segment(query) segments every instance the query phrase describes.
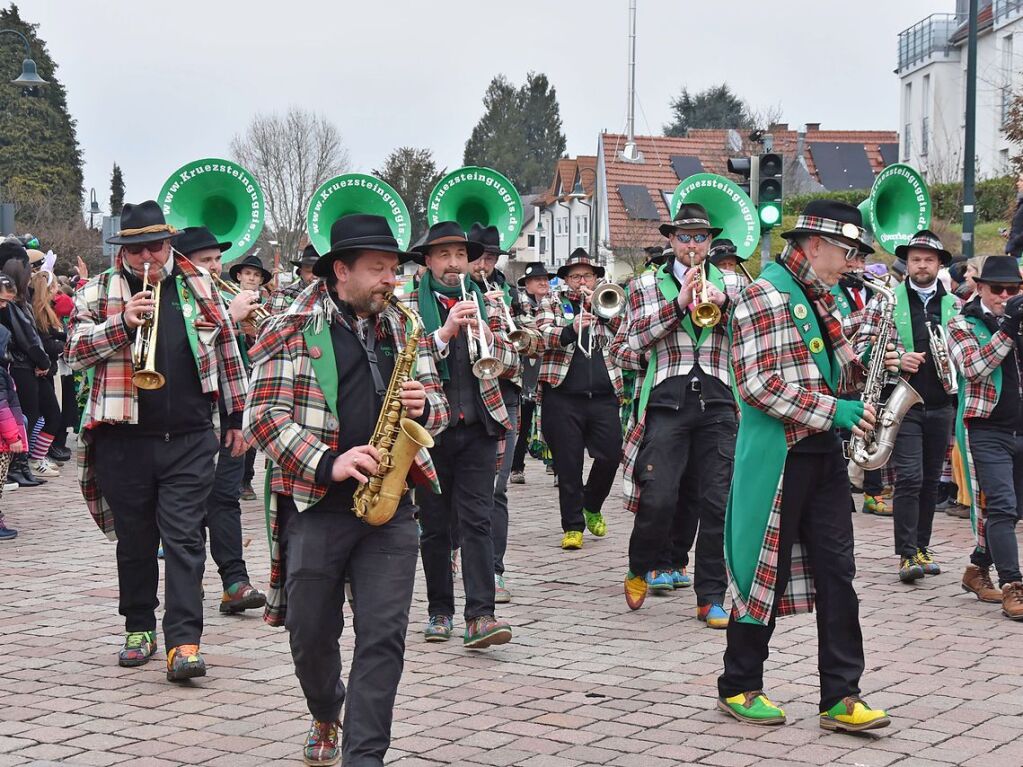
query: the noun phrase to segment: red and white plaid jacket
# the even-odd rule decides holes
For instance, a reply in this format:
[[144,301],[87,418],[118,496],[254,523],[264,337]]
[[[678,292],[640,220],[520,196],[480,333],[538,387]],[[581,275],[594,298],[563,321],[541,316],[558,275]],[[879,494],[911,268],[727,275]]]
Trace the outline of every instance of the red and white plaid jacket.
[[[1014,347],[1014,340],[1000,329],[993,332],[989,343],[981,346],[974,327],[964,314],[959,314],[949,322],[948,329],[949,355],[965,380],[965,385],[958,394],[964,399],[963,419],[985,418],[991,415],[997,403],[997,392],[991,377]],[[978,298],[964,306],[964,312],[979,312]]]

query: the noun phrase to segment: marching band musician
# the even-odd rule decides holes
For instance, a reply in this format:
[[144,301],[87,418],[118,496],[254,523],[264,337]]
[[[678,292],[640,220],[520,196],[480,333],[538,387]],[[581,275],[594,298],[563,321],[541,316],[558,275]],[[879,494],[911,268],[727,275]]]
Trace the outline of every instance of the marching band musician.
[[[379,452],[370,442],[398,354],[405,346],[406,322],[385,297],[394,290],[396,268],[410,256],[401,250],[383,216],[354,214],[342,217],[331,226],[331,250],[317,261],[314,282],[296,298],[288,313],[269,320],[251,352],[254,368],[245,417],[246,434],[261,446],[273,462],[270,481],[274,500],[268,506],[272,564],[266,622],[287,627],[294,664],[312,719],[303,754],[307,765],[360,764],[382,765],[389,743],[394,700],[402,672],[405,639],[416,569],[418,541],[413,505],[406,493],[391,520],[374,527],[362,521],[352,512],[355,490],[378,470]],[[398,395],[405,415],[435,432],[447,424],[448,408],[430,355],[420,348],[416,378],[404,383]],[[355,648],[346,688],[341,678],[339,639],[342,634],[346,576],[359,609]],[[436,484],[428,456],[421,451],[409,479]],[[342,704],[345,708],[343,728],[339,720]],[[344,730],[339,751],[338,728]]]
[[[527,322],[520,318],[522,335],[527,346],[519,351],[520,365],[514,377],[500,377],[498,381],[512,428],[504,434],[498,450],[498,472],[494,487],[492,530],[494,557],[495,603],[511,602],[511,596],[504,579],[504,557],[507,549],[508,531],[508,507],[507,488],[519,432],[519,423],[523,360],[537,357],[543,341],[535,327],[527,327]],[[500,235],[496,226],[484,227],[476,222],[468,234],[468,240],[483,245],[483,255],[472,264],[473,281],[485,292],[489,317],[498,322],[497,328],[507,333],[506,312],[511,312],[512,294],[505,275],[495,267],[500,255],[509,255],[500,246]],[[531,318],[528,325],[533,326]]]
[[746,262],[746,258],[739,256],[737,248],[729,238],[716,238],[712,241],[708,256],[709,262],[721,271],[727,287],[734,285],[735,292],[741,291],[750,283],[744,268],[740,268],[740,265]]
[[267,310],[271,315],[281,313],[286,310],[299,294],[312,283],[315,278],[313,268],[319,257],[314,247],[309,243],[304,249],[301,258],[290,262],[295,268],[296,279],[286,286],[272,293],[267,302],[266,306]]
[[[210,552],[217,565],[223,588],[220,611],[228,615],[265,606],[265,596],[251,585],[243,554],[241,510],[239,502],[245,465],[245,456],[235,456],[230,445],[226,441],[230,426],[222,395],[218,400],[221,440],[212,489],[206,501],[205,527],[209,529]],[[172,244],[175,249],[197,266],[207,269],[215,276],[220,276],[222,268],[221,255],[232,246],[230,242],[219,242],[206,227],[187,227],[174,237]],[[235,295],[222,295],[228,306],[228,313],[236,328],[247,320],[258,303],[258,295],[249,290],[244,290]],[[247,369],[248,360],[244,350],[244,336],[240,333],[235,336]]]
[[[896,247],[896,257],[906,264],[908,279],[894,287],[896,299],[893,340],[900,355],[900,370],[924,401],[907,411],[897,434],[891,461],[895,471],[894,532],[896,554],[900,557],[899,580],[908,583],[928,575],[936,575],[941,572],[929,548],[938,486],[953,425],[954,412],[952,402],[955,389],[955,374],[950,365],[944,377],[931,350],[931,334],[937,332],[943,337],[949,321],[959,311],[960,301],[946,292],[938,277],[939,269],[951,263],[951,255],[932,231],[920,230],[904,245]],[[867,355],[881,321],[882,305],[880,297],[875,297],[867,305],[853,346],[859,356]],[[931,330],[938,325],[942,330]]]
[[[976,545],[962,581],[963,588],[985,602],[1001,602],[1003,615],[1013,620],[1023,620],[1023,586],[1015,531],[1023,508],[1023,395],[1021,391],[1020,331],[1023,308],[1020,269],[1013,256],[988,256],[974,279],[976,295],[949,324],[950,352],[963,376],[956,422],[958,447],[963,457],[970,494]],[[1000,590],[991,582],[990,567],[996,567]],[[983,492],[984,508],[980,509],[979,496]]]
[[[542,433],[551,451],[558,482],[560,512],[563,535],[561,547],[568,551],[582,548],[584,527],[594,536],[603,538],[607,530],[602,508],[614,482],[621,456],[622,433],[619,407],[623,393],[622,372],[605,351],[622,321],[619,315],[606,320],[593,314],[589,299],[606,269],[593,262],[584,248],[577,248],[556,274],[568,285],[566,292],[543,299],[536,323],[545,344],[539,376]],[[582,483],[584,450],[593,460],[587,481]]]
[[[519,362],[513,346],[501,333],[491,332],[488,308],[482,292],[468,276],[470,265],[483,255],[483,245],[469,241],[458,223],[444,220],[431,226],[425,238],[413,248],[413,260],[427,268],[409,299],[422,318],[424,327],[423,345],[434,358],[451,411],[450,419],[431,450],[441,485],[441,495],[425,494],[421,499],[421,553],[427,588],[429,617],[424,632],[425,641],[447,641],[452,635],[454,608],[453,574],[451,565],[452,529],[457,529],[461,550],[466,624],[463,641],[465,648],[478,649],[509,642],[512,635],[511,626],[495,617],[494,545],[492,536],[493,490],[499,440],[512,427],[496,377],[515,374]],[[477,378],[473,365],[489,357],[493,371]]]
[[[873,252],[865,240],[860,212],[853,206],[827,199],[809,202],[792,229],[781,236],[790,241],[776,262],[766,265],[760,277],[740,295],[733,310],[731,356],[741,413],[735,453],[736,459],[726,519],[725,544],[733,601],[723,672],[718,681],[719,708],[742,722],[763,725],[784,724],[786,714],[764,694],[763,669],[777,617],[813,609],[817,593],[818,664],[821,686],[819,725],[824,729],[856,731],[886,727],[890,722],[884,711],[870,709],[860,697],[859,680],[865,666],[857,596],[853,587],[855,569],[849,483],[841,441],[834,429],[844,426],[860,436],[874,424],[874,412],[860,400],[841,400],[836,394],[862,385],[864,369],[843,334],[830,290],[861,253]],[[889,369],[897,365],[897,352],[890,351],[884,360]]]
[[[167,654],[167,679],[177,681],[205,675],[206,669],[199,647],[203,624],[201,586],[206,552],[201,529],[214,479],[214,460],[219,447],[210,418],[220,394],[229,420],[225,440],[235,458],[243,454],[246,446],[240,430],[247,382],[242,361],[229,321],[207,276],[184,257],[172,257],[170,240],[177,230],[167,225],[159,205],[154,201],[125,205],[121,214],[121,230],[107,241],[120,246],[113,268],[93,278],[76,293],[66,354],[70,367],[88,371],[91,387],[83,421],[79,454],[79,481],[92,517],[107,535],[116,534],[120,613],[125,617],[126,637],[118,658],[122,667],[146,664],[155,651],[158,575],[157,550],[162,538],[165,555],[165,608],[163,624]],[[159,388],[140,390],[133,383],[133,347],[138,333],[148,333],[156,368],[165,380]],[[150,284],[160,288],[159,306],[152,290],[142,290],[147,264]]]
[[[683,531],[697,528],[693,518],[699,519],[696,565],[697,618],[712,628],[724,628],[729,620],[723,606],[727,582],[722,548],[725,508],[732,469],[736,423],[735,401],[729,384],[727,319],[728,301],[721,271],[705,264],[712,237],[720,233],[701,204],[682,204],[671,222],[660,225],[660,232],[672,242],[673,254],[656,273],[642,276],[631,288],[628,316],[612,348],[612,356],[620,365],[622,350],[628,349],[647,358],[634,424],[629,433],[623,462],[625,507],[636,514],[629,547],[629,569],[623,586],[629,609],[639,609],[649,590],[669,591],[684,584],[683,563],[668,560],[683,556],[664,542],[688,538]],[[706,300],[719,309],[720,322],[701,328],[694,320],[694,310],[705,286]]]

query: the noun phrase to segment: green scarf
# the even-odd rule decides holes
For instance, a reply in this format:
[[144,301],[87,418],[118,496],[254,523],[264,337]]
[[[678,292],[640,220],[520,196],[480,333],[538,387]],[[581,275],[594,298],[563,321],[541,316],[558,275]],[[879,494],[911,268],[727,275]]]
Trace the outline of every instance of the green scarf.
[[[910,353],[915,351],[911,316],[908,299],[908,290],[905,281],[898,284],[894,289],[896,300],[894,315],[894,321],[900,338],[906,351]],[[946,293],[941,298],[941,324],[943,328],[947,328],[949,320],[958,313],[954,296]]]
[[[454,298],[461,298],[461,286],[449,287],[435,280],[428,269],[423,275],[418,286],[418,308],[425,334],[432,334],[441,327],[442,323],[440,315],[439,303],[434,293]],[[489,322],[483,293],[473,280],[466,279],[466,285],[476,299],[480,314],[484,322]],[[438,371],[442,380],[446,381],[451,380],[447,364],[447,359],[439,359],[438,364]]]

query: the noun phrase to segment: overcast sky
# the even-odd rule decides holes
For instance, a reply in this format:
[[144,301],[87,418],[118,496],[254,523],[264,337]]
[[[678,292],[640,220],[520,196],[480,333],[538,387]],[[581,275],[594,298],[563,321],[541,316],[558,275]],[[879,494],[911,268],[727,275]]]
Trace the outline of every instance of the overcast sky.
[[[594,154],[599,131],[623,131],[627,112],[628,0],[520,0],[504,3],[470,0],[347,2],[319,0],[176,0],[172,2],[19,0],[22,17],[38,24],[65,86],[85,160],[85,191],[93,187],[106,213],[111,166],[116,160],[124,171],[129,202],[156,196],[164,180],[181,164],[206,156],[227,157],[229,143],[255,112],[282,110],[293,104],[323,112],[342,130],[355,170],[370,172],[398,145],[432,148],[439,166],[459,167],[466,139],[482,113],[481,98],[490,79],[500,72],[520,84],[528,70],[545,71],[556,89],[570,154]],[[692,92],[724,81],[758,108],[778,106],[792,127],[818,121],[827,129],[897,129],[899,89],[895,69],[897,33],[933,12],[953,12],[953,0],[764,0],[637,0],[637,134],[658,134],[669,116],[669,101],[685,84]]]

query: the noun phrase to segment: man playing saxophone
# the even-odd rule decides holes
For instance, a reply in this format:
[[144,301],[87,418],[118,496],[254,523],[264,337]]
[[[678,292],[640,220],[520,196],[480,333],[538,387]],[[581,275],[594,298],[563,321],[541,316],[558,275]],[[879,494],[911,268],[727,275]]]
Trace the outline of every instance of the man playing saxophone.
[[[389,744],[394,699],[403,668],[404,643],[418,555],[418,533],[407,492],[390,521],[371,527],[352,512],[356,489],[378,471],[381,454],[370,442],[383,403],[399,397],[403,414],[436,433],[448,423],[448,406],[431,356],[415,347],[418,369],[414,379],[389,385],[398,357],[406,353],[406,316],[388,303],[398,265],[406,258],[382,216],[355,214],[342,217],[331,228],[331,250],[316,263],[314,282],[296,297],[288,312],[268,320],[250,354],[253,365],[252,381],[245,413],[245,432],[271,459],[269,512],[272,563],[265,621],[288,628],[295,669],[313,719],[303,751],[307,765],[355,764],[382,764]],[[342,633],[346,575],[361,616],[347,689],[341,679],[339,640]],[[409,480],[435,485],[436,476],[427,453],[420,451]],[[337,744],[342,703],[345,707],[342,744]]]
[[[902,582],[909,583],[928,575],[941,573],[929,547],[938,485],[953,424],[953,396],[956,384],[943,341],[949,320],[959,312],[960,302],[955,296],[947,294],[938,278],[938,269],[951,263],[951,255],[932,231],[922,230],[896,249],[896,257],[906,264],[907,279],[895,287],[894,332],[891,338],[899,355],[901,372],[923,400],[907,411],[897,435],[891,459],[895,472],[894,523],[895,550],[900,559],[898,574]],[[876,294],[866,307],[853,348],[861,357],[872,349],[872,341],[882,320],[883,297]]]

